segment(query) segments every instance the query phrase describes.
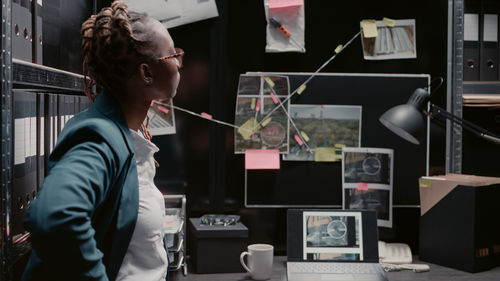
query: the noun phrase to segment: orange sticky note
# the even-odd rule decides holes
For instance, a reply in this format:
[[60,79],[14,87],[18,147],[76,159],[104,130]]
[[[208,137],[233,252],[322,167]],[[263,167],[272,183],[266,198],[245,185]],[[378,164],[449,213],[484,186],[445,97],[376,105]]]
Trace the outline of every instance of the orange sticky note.
[[361,190],[366,191],[368,190],[368,183],[360,182],[358,182],[357,185],[357,190]]
[[258,112],[260,111],[261,100],[259,99],[258,98],[255,110]]
[[269,149],[271,150],[263,149],[246,149],[245,152],[245,169],[248,170],[272,169],[280,169],[280,163],[279,150],[275,149]]
[[294,138],[299,145],[300,146],[304,145],[303,144],[302,140],[300,138],[296,133],[294,136]]
[[166,114],[170,113],[169,112],[169,108],[168,110],[167,108],[160,105],[157,106],[158,109]]
[[275,104],[278,104],[279,102],[279,101],[276,96],[272,91],[270,94],[272,99]]
[[278,9],[290,7],[299,6],[303,5],[303,0],[269,0],[269,2],[268,4],[270,9]]
[[212,115],[209,114],[204,112],[200,112],[202,113],[200,115],[205,118],[208,119],[212,119]]

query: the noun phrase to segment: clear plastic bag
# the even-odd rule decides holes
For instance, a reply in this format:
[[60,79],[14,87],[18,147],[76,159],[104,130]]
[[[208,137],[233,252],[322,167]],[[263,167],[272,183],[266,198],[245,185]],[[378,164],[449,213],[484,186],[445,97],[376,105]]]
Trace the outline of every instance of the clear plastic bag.
[[[305,18],[304,5],[275,9],[269,9],[269,0],[264,0],[265,13],[267,22],[266,33],[266,46],[265,51],[269,53],[278,52],[298,52],[305,53]],[[277,24],[282,26],[286,31],[280,30]],[[287,30],[291,36],[287,37],[286,35],[285,35]]]

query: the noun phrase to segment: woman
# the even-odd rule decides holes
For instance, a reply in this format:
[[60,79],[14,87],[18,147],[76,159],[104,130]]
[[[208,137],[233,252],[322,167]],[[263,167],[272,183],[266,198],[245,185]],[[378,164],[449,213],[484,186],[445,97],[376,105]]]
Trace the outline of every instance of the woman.
[[[168,261],[163,236],[163,225],[164,205],[162,196],[152,182],[155,171],[153,155],[158,149],[148,139],[148,133],[142,125],[145,119],[152,100],[173,98],[180,79],[179,70],[183,53],[175,48],[169,33],[158,21],[146,15],[128,11],[126,4],[116,0],[111,6],[92,16],[82,26],[82,47],[84,55],[83,70],[89,80],[85,90],[87,95],[95,101],[89,109],[77,115],[66,124],[49,159],[48,174],[36,199],[31,204],[26,221],[26,229],[31,232],[33,251],[21,280],[166,280]],[[90,93],[95,83],[104,90],[97,95]]]

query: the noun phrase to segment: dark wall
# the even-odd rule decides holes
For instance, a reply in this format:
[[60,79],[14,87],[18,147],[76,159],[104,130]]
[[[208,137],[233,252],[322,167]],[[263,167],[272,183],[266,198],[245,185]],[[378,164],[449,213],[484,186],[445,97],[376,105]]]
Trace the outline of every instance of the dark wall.
[[[416,19],[417,59],[377,61],[363,60],[360,40],[356,40],[321,72],[390,73],[428,73],[433,78],[439,76],[446,78],[447,52],[447,0],[353,1],[305,1],[305,27],[306,53],[265,53],[266,22],[264,12],[263,1],[248,0],[230,1],[217,1],[220,17],[169,29],[177,46],[186,50],[185,66],[181,73],[181,82],[174,104],[198,112],[208,112],[216,118],[230,123],[234,122],[234,113],[239,75],[248,71],[291,72],[313,72],[330,57],[338,44],[344,44],[359,31],[359,20],[370,18]],[[157,138],[161,151],[158,158],[160,165],[156,179],[158,183],[168,183],[175,179],[185,180],[189,216],[198,216],[208,213],[233,213],[240,214],[244,223],[249,227],[250,242],[266,242],[276,244],[278,252],[283,250],[286,242],[286,209],[251,209],[243,207],[244,191],[244,155],[233,155],[233,129],[176,111],[177,135]],[[395,208],[393,229],[381,229],[381,239],[392,240],[409,243],[415,251],[418,247],[418,208]],[[432,124],[430,173],[444,172],[445,154],[445,129]],[[442,106],[446,105],[446,86],[442,86],[434,95],[432,101]]]

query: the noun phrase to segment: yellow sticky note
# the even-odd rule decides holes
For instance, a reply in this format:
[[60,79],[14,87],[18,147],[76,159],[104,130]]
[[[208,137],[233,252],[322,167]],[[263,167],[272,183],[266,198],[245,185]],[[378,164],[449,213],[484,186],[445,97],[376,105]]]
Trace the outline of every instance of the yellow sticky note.
[[251,109],[254,110],[255,108],[256,102],[256,98],[252,98],[251,101]]
[[238,128],[238,131],[245,140],[247,140],[254,132],[258,131],[261,127],[259,126],[255,127],[255,124],[257,124],[254,117],[251,117],[251,118]]
[[333,146],[336,148],[341,148],[339,149],[346,147],[346,146],[347,145],[338,143]]
[[303,84],[302,87],[301,85],[297,91],[297,95],[298,93],[300,95],[306,88],[306,84]]
[[316,147],[315,152],[315,161],[318,162],[332,162],[336,161],[335,152],[335,148],[333,147]]
[[267,83],[272,87],[276,86],[275,85],[275,84],[271,79],[270,77],[266,77],[264,78]]
[[419,187],[424,188],[428,188],[432,186],[432,181],[430,179],[426,179],[420,178],[419,181]]
[[305,132],[303,131],[300,132],[303,138],[306,142],[309,142],[309,138]]
[[396,21],[392,19],[385,17],[384,17],[382,21],[386,26],[393,27],[395,26]]
[[338,53],[342,50],[343,46],[341,43],[340,45],[338,45],[334,51],[336,52],[334,53]]
[[272,118],[270,117],[266,119],[261,123],[262,125],[262,127],[264,127],[270,122]]
[[362,22],[363,34],[364,38],[373,38],[378,36],[378,33],[376,24],[375,20],[371,19],[366,19],[368,20],[362,20]]

